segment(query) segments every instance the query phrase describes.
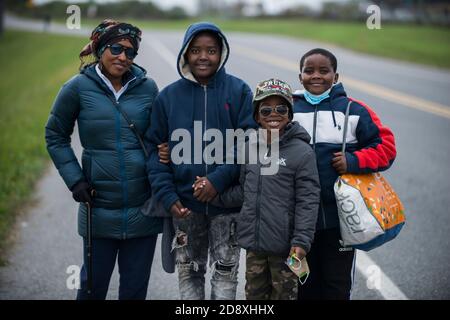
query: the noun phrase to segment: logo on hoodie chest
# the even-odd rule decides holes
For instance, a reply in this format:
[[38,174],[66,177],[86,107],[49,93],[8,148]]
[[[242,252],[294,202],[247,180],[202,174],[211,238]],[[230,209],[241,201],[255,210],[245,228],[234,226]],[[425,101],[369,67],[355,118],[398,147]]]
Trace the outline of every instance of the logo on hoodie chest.
[[287,159],[283,158],[280,157],[277,162],[278,165],[286,166],[286,160]]
[[[276,165],[287,166],[286,161],[286,159],[281,157],[276,161]],[[264,160],[268,160],[270,157],[270,155],[269,157],[266,153],[264,156]]]

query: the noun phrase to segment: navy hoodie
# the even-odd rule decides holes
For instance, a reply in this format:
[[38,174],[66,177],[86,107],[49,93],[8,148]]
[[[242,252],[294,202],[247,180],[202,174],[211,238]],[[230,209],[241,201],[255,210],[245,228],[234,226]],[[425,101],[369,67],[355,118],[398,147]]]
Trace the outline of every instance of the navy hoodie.
[[[213,214],[232,212],[238,212],[239,208],[224,209],[200,202],[194,198],[192,186],[197,176],[206,176],[219,194],[231,185],[237,183],[239,175],[239,166],[235,164],[225,164],[226,148],[225,138],[226,129],[241,129],[256,128],[252,115],[252,91],[244,81],[226,73],[224,66],[228,58],[230,49],[227,40],[218,27],[213,24],[205,22],[201,22],[192,25],[187,29],[177,61],[177,67],[181,79],[171,84],[161,91],[154,104],[151,117],[151,127],[146,133],[146,140],[149,145],[150,157],[147,163],[147,169],[151,183],[153,193],[157,200],[161,202],[166,210],[170,210],[171,206],[178,200],[186,207],[195,212]],[[184,57],[190,43],[195,36],[202,31],[211,31],[218,34],[222,40],[222,51],[220,64],[216,73],[205,87],[196,81]],[[203,155],[206,146],[217,141],[203,141],[202,137],[207,129],[215,129],[220,131],[223,139],[223,161],[205,162]],[[157,145],[164,142],[169,142],[170,151],[180,147],[179,143],[186,143],[191,146],[190,150],[183,149],[182,153],[184,161],[180,164],[175,164],[172,154],[170,165],[163,164],[159,161]],[[190,133],[190,141],[172,137],[173,132],[178,129],[175,133]],[[200,148],[194,149],[195,140]]]
[[341,151],[342,147],[345,112],[349,101],[353,101],[349,111],[349,116],[346,151],[347,173],[364,173],[382,171],[388,169],[392,164],[396,156],[396,151],[394,135],[390,129],[383,125],[373,110],[365,104],[347,96],[343,86],[340,82],[333,86],[328,98],[315,106],[308,103],[302,93],[294,94],[294,120],[298,121],[308,132],[312,138],[310,142],[315,150],[321,186],[321,199],[319,211],[317,230],[324,229],[337,228],[339,224],[336,201],[333,186],[338,174],[331,164],[333,153]]

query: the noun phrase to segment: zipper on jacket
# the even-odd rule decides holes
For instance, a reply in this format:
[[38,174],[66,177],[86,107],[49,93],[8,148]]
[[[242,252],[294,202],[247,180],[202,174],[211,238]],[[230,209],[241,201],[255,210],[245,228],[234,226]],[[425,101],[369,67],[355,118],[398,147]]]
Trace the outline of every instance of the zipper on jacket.
[[[255,246],[256,250],[259,250],[259,239],[260,235],[259,231],[260,223],[260,207],[261,201],[260,199],[262,191],[262,176],[261,172],[262,164],[259,165],[258,185],[257,191],[256,206],[256,213],[255,234]],[[267,152],[265,156],[269,157],[271,154],[271,145],[269,145],[268,148]]]
[[[203,140],[203,138],[207,129],[207,85],[202,85],[204,90],[204,128],[202,140]],[[206,160],[205,162],[205,177],[207,176],[208,172],[208,166]],[[206,202],[206,214],[207,216],[209,212],[208,202]],[[204,141],[203,149],[202,153],[203,153],[206,147],[206,141]]]
[[260,169],[258,180],[258,185],[256,203],[256,214],[255,233],[255,249],[259,251],[259,237],[260,217],[260,203],[261,203],[260,199],[262,186],[262,183],[261,166]]
[[[315,106],[313,125],[313,149],[315,152],[316,148],[316,136],[317,122],[318,114],[317,116],[318,110],[318,105]],[[323,222],[323,226],[325,230],[326,228],[326,219],[324,210],[323,206],[322,197],[320,197],[320,206]]]
[[[122,183],[122,190],[124,198],[124,208],[122,208],[122,223],[121,230],[122,238],[124,241],[127,237],[128,211],[128,199],[127,188],[128,190],[126,179]],[[118,137],[119,141],[118,142],[119,156],[120,154],[119,161],[120,171],[125,173],[125,166],[123,160],[123,152],[122,145],[120,141],[120,137]],[[120,135],[120,120],[121,114],[118,109],[119,102],[114,97],[109,94],[106,94],[115,105],[116,114],[118,114],[119,118],[119,130],[118,134]],[[125,177],[120,176],[124,179]]]
[[317,122],[317,118],[318,106],[316,105],[315,107],[313,123],[313,149],[315,152],[316,144],[316,132]]

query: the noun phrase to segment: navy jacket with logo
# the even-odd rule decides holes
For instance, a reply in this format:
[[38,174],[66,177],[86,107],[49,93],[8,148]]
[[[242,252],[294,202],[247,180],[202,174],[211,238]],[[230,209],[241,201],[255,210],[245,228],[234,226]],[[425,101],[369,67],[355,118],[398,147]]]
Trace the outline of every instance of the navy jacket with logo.
[[[223,137],[223,160],[226,155],[226,129],[249,128],[257,126],[252,117],[252,91],[244,81],[226,73],[224,66],[228,58],[229,52],[228,42],[222,32],[213,24],[203,22],[192,25],[186,32],[181,50],[178,56],[177,66],[181,79],[171,84],[161,91],[154,104],[151,119],[152,124],[146,135],[146,141],[150,146],[150,158],[146,165],[152,186],[152,190],[157,200],[161,202],[166,210],[170,210],[171,206],[178,200],[186,207],[194,212],[214,214],[225,212],[237,212],[240,208],[228,209],[218,208],[210,204],[203,203],[194,198],[192,186],[197,176],[206,176],[219,193],[238,180],[240,166],[221,163],[219,161],[205,162],[203,155],[207,145],[216,141],[203,142],[202,138],[207,129],[216,129]],[[208,84],[204,86],[196,81],[184,57],[190,43],[196,34],[203,31],[211,31],[219,35],[223,44],[221,60],[218,70]],[[167,141],[172,152],[178,143],[185,142],[188,147],[184,150],[182,163],[177,163],[172,156],[170,166],[159,162],[157,145]],[[180,133],[189,137],[187,142],[170,137],[174,134]],[[196,141],[198,148],[193,148]]]

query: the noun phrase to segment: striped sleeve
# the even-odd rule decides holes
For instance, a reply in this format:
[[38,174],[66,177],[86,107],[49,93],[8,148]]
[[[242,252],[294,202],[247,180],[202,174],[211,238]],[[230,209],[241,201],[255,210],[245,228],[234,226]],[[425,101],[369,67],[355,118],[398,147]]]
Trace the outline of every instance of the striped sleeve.
[[396,154],[395,138],[391,130],[382,124],[379,118],[373,110],[365,104],[357,100],[351,99],[362,107],[359,121],[356,130],[356,134],[360,148],[358,151],[346,154],[348,172],[353,173],[362,173],[382,171],[387,170],[395,160]]

